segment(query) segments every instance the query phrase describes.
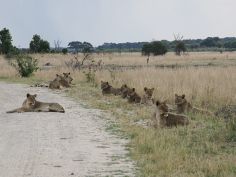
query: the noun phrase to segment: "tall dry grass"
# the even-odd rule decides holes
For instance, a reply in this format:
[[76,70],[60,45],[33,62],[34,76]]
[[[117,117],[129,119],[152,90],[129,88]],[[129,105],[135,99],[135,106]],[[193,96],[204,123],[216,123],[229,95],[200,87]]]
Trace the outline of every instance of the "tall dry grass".
[[[228,66],[226,67],[183,67],[175,69],[161,68],[153,68],[145,67],[137,69],[128,70],[101,70],[96,72],[95,77],[97,84],[99,84],[101,80],[108,81],[115,87],[119,87],[125,83],[131,87],[136,88],[137,92],[142,96],[144,87],[155,87],[154,97],[157,99],[166,100],[173,104],[174,95],[175,93],[180,94],[186,94],[186,96],[189,101],[202,107],[211,107],[216,108],[223,105],[236,103],[236,66]],[[72,59],[75,55],[67,54],[69,55],[53,54],[36,54],[32,56],[37,59],[38,59],[40,68],[34,75],[35,78],[39,80],[45,80],[49,81],[54,79],[56,74],[59,74],[63,72],[71,72],[75,82],[77,82],[85,79],[85,75],[80,71],[76,70],[72,70],[65,65],[65,61]],[[191,53],[187,56],[178,57],[172,54],[166,55],[162,62],[166,64],[175,61],[186,63],[200,62],[205,61],[212,57],[214,57],[224,63],[229,61],[222,55],[229,55],[227,58],[236,59],[236,53],[232,52],[222,54],[214,52],[207,52],[203,53]],[[113,64],[131,64],[132,62],[136,63],[145,63],[145,58],[139,54],[135,53],[130,54],[121,54],[123,55],[115,54],[105,54],[104,64],[109,64],[110,61],[105,58],[114,57]],[[17,77],[17,72],[1,55],[0,60],[0,77]],[[42,66],[49,61],[53,66],[46,69]],[[82,58],[82,55],[77,56]],[[99,57],[94,59],[98,60]]]
[[17,73],[18,74],[15,68],[10,65],[7,60],[5,60],[3,56],[0,55],[0,77],[3,78],[8,78],[17,77]]
[[198,105],[203,106],[217,107],[228,104],[236,103],[236,67],[227,67],[223,68],[215,67],[208,68],[190,68],[168,69],[163,69],[145,68],[136,70],[118,71],[111,72],[109,71],[103,71],[96,73],[97,81],[102,80],[108,81],[116,87],[120,87],[121,85],[125,83],[131,87],[135,87],[137,91],[141,96],[143,93],[143,88],[146,87],[155,88],[154,97],[158,99],[165,100],[167,99],[170,103],[174,103],[174,94],[185,94],[188,100]]

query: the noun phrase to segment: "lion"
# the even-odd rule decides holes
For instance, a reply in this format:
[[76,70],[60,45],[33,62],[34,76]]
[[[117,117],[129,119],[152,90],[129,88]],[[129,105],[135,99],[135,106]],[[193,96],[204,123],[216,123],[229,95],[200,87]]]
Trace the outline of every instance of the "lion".
[[142,96],[141,103],[144,104],[151,104],[153,100],[152,99],[154,98],[152,98],[154,90],[154,88],[148,89],[150,88],[144,87],[144,95]]
[[119,88],[114,88],[107,82],[101,81],[101,87],[103,96],[105,94],[109,94],[120,95],[121,93],[121,89]]
[[122,98],[127,98],[127,97],[132,91],[131,87],[130,89],[126,84],[123,84],[120,89],[121,90],[121,94]]
[[26,98],[27,99],[23,102],[22,107],[9,111],[6,112],[9,113],[15,113],[32,112],[57,112],[64,113],[65,111],[63,107],[60,104],[56,103],[48,103],[40,102],[36,100],[37,95],[36,94],[32,95],[28,93],[27,92]]
[[58,74],[56,74],[56,78],[52,81],[49,83],[49,88],[52,89],[60,89],[64,87],[68,88],[69,86],[70,88],[70,85],[66,79],[62,76]]
[[132,91],[128,93],[127,98],[128,98],[128,102],[133,103],[140,103],[141,101],[141,97],[136,93],[135,88],[130,89],[132,90]]
[[155,104],[156,104],[156,108],[154,116],[154,127],[170,127],[174,126],[177,127],[177,125],[187,125],[189,124],[189,120],[187,116],[179,114],[170,113],[168,107],[166,103],[166,101],[162,102],[161,102],[157,100]]
[[71,83],[73,79],[70,75],[70,72],[66,73],[63,73],[64,77],[64,79],[69,83],[67,84],[71,84]]
[[185,95],[186,94],[180,95],[175,94],[175,103],[177,107],[177,113],[181,113],[180,114],[192,111],[193,113],[197,113],[206,114],[212,116],[213,116],[213,113],[207,110],[202,110],[204,109],[197,108],[193,106],[186,100]]

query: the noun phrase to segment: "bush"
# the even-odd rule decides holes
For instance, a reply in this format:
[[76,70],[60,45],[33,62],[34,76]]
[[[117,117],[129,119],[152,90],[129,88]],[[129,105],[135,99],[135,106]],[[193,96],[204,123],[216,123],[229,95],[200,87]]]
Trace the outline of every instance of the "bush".
[[68,52],[67,48],[63,48],[62,51],[63,54],[67,54]]
[[28,77],[32,75],[33,73],[34,72],[38,70],[38,63],[37,59],[35,59],[29,56],[25,55],[20,55],[18,56],[17,56],[16,60],[16,64],[13,64],[13,65],[17,70],[21,76],[22,77]]
[[151,54],[155,55],[153,56],[161,55],[165,55],[167,52],[167,48],[162,42],[158,41],[154,41],[150,43],[148,43],[143,45],[142,52],[143,55],[147,55],[149,56]]

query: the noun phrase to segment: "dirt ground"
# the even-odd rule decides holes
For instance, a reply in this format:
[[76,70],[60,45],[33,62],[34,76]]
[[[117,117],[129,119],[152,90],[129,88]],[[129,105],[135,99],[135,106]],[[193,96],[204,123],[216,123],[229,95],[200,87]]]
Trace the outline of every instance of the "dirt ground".
[[[61,177],[74,176],[78,177],[103,176],[135,176],[135,165],[127,156],[128,152],[125,147],[127,141],[105,131],[105,127],[106,120],[102,118],[105,115],[99,110],[85,108],[82,104],[76,102],[62,94],[51,91],[46,88],[31,88],[25,85],[11,84],[0,82],[0,138],[0,177]],[[20,107],[27,93],[36,94],[39,101],[48,102],[57,102],[65,108],[66,113],[24,113],[6,114],[6,111]]]

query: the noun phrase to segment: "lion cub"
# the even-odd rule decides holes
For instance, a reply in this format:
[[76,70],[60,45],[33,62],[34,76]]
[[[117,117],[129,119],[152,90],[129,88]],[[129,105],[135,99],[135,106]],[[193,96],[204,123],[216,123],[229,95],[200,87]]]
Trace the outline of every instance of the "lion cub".
[[9,113],[15,113],[32,112],[57,112],[64,113],[65,111],[63,107],[60,104],[56,103],[48,103],[40,102],[35,99],[37,95],[32,95],[28,93],[26,96],[26,100],[23,103],[21,108],[19,108],[9,111],[6,112]]
[[172,113],[168,112],[168,107],[165,102],[156,101],[156,107],[154,119],[154,127],[170,127],[180,125],[188,125],[189,123],[189,119],[185,115],[177,114]]
[[141,101],[141,97],[136,93],[135,88],[134,88],[130,90],[132,91],[127,94],[128,102],[131,103],[140,103]]
[[101,81],[101,87],[103,96],[105,94],[109,94],[120,95],[121,93],[121,89],[117,88],[113,88],[108,82]]
[[144,94],[141,101],[142,104],[152,104],[152,97],[154,90],[154,88],[148,89],[150,88],[144,87]]
[[64,79],[66,78],[58,74],[56,74],[56,78],[52,81],[50,82],[49,87],[51,89],[60,89],[64,87],[68,87],[66,88],[70,87],[70,85],[66,79]]
[[121,94],[122,98],[127,98],[130,93],[134,91],[125,84],[123,84],[120,89],[121,90]]
[[184,113],[192,111],[192,112],[196,113],[200,113],[209,115],[213,116],[213,113],[207,110],[202,110],[204,109],[197,108],[193,106],[186,100],[185,95],[186,94],[180,95],[175,94],[175,103],[177,106],[177,113]]
[[66,73],[63,73],[64,77],[64,79],[69,83],[67,84],[71,84],[71,83],[73,79],[70,75],[70,72]]

